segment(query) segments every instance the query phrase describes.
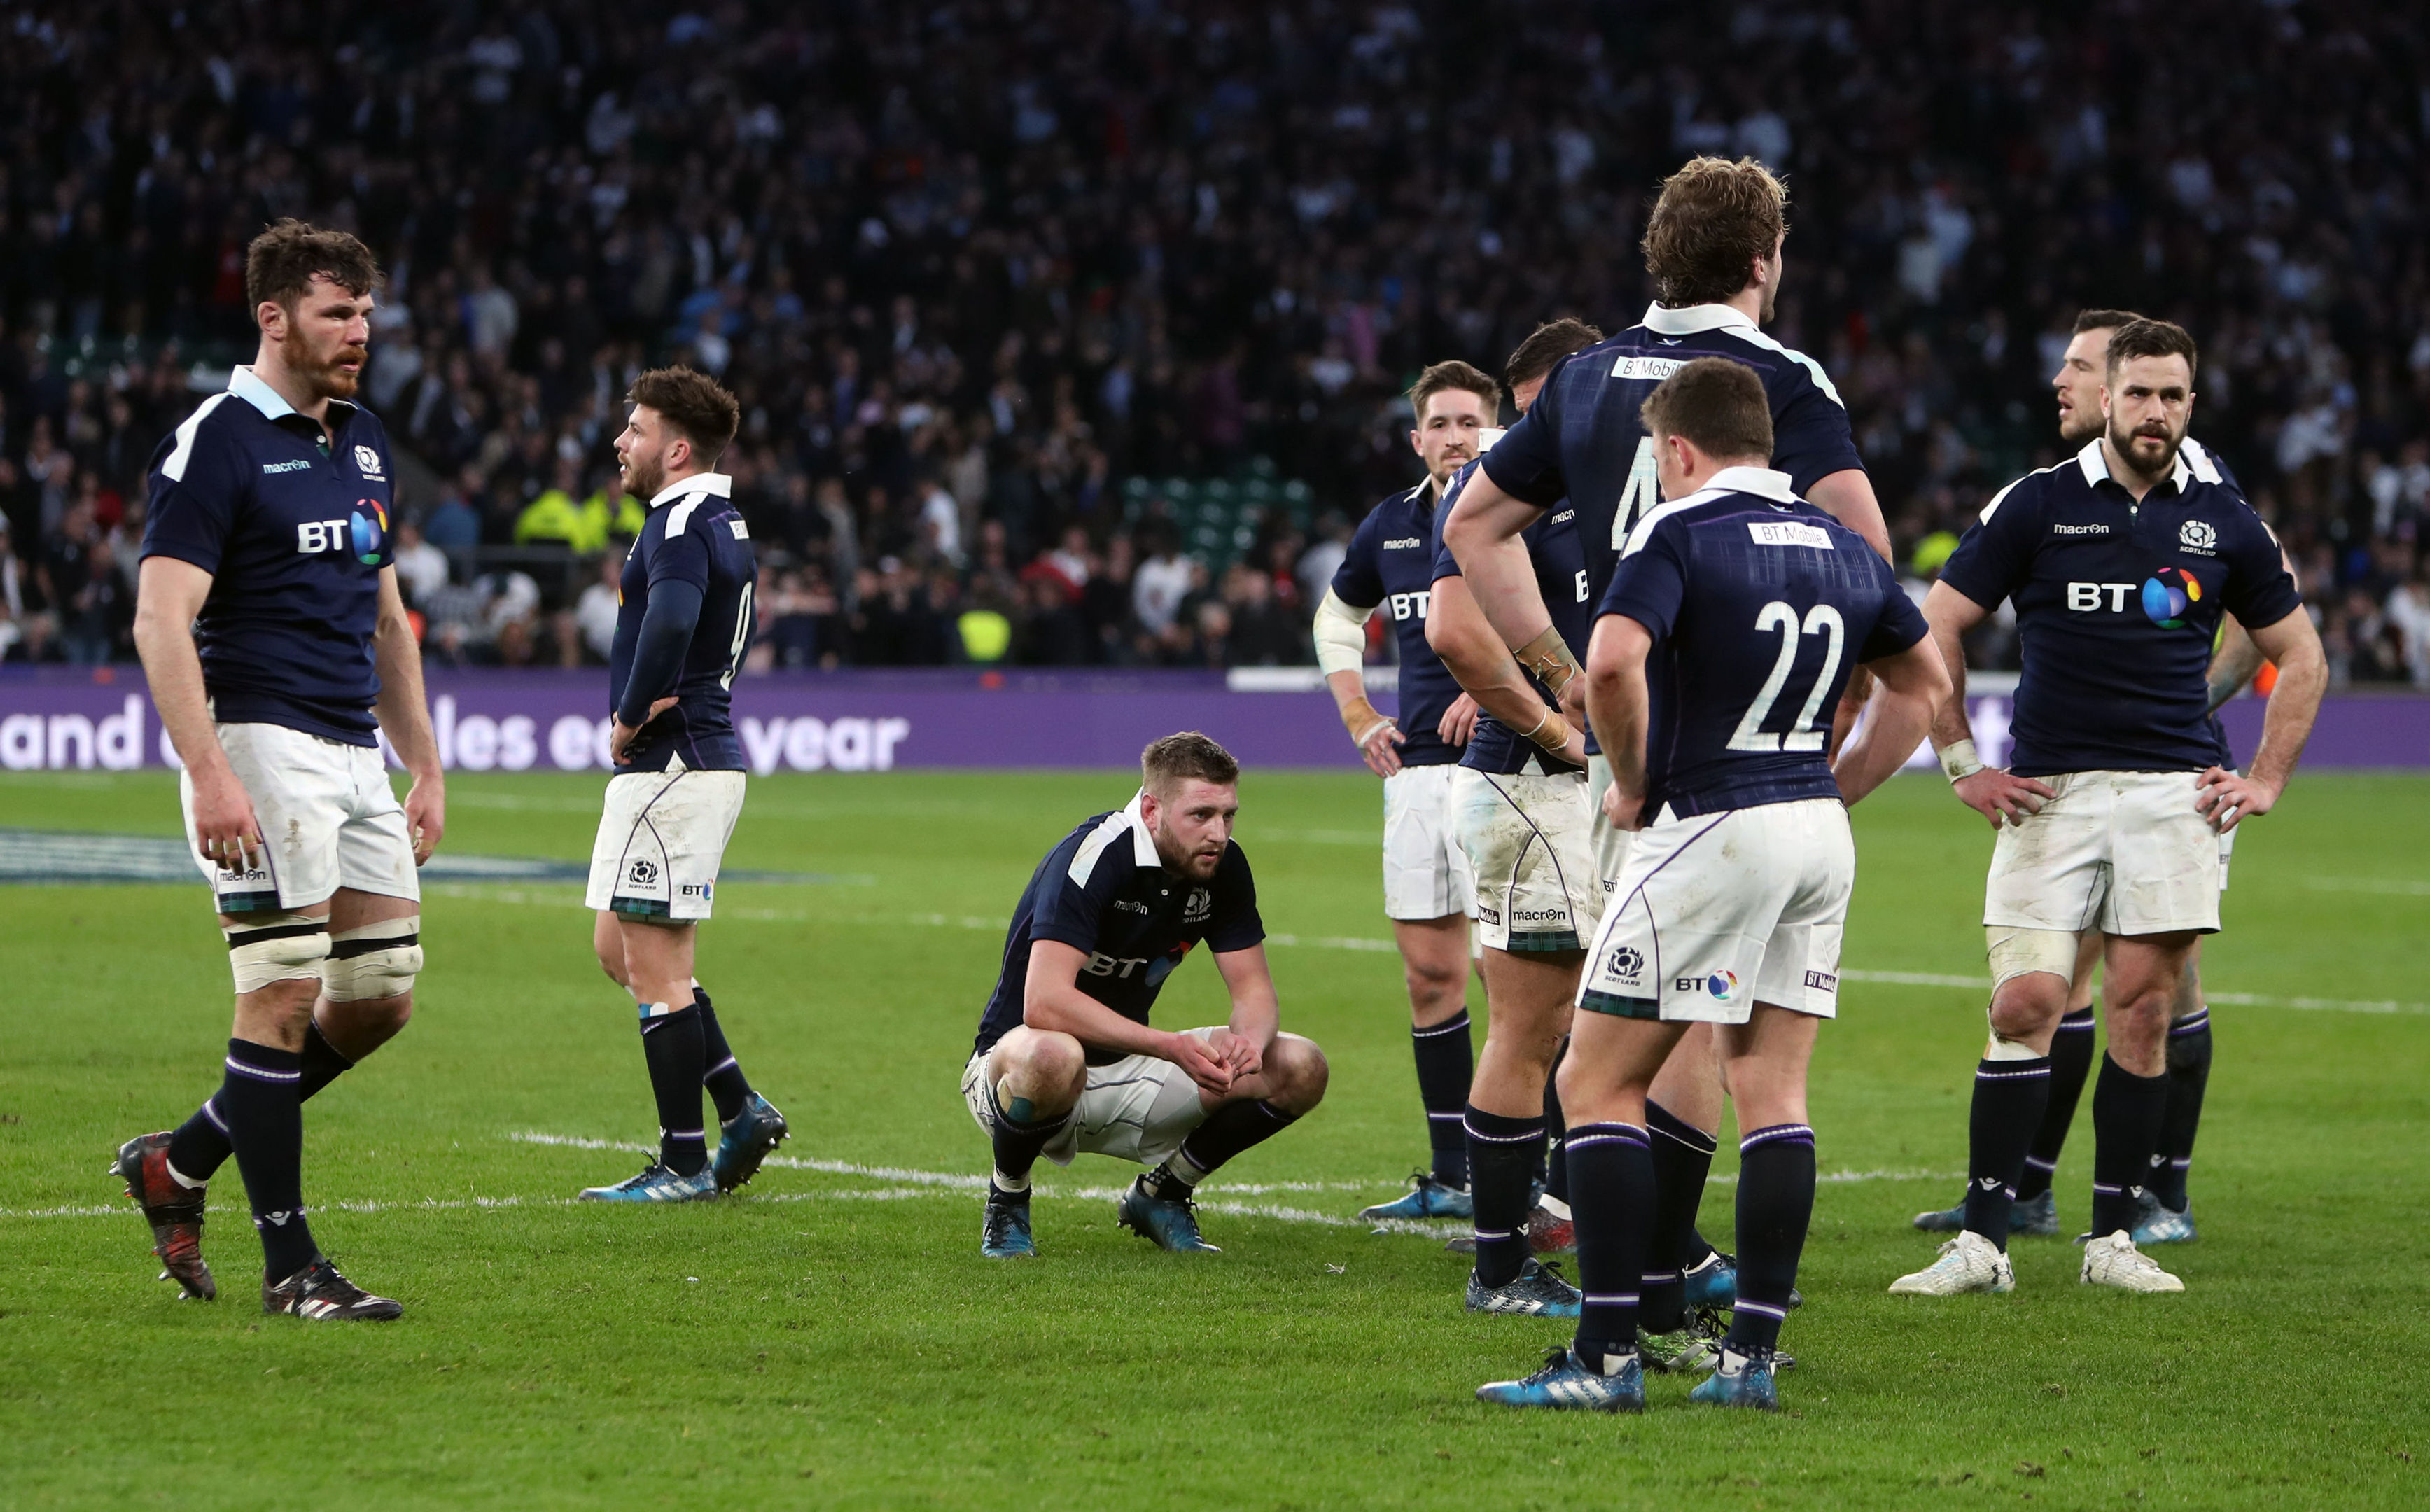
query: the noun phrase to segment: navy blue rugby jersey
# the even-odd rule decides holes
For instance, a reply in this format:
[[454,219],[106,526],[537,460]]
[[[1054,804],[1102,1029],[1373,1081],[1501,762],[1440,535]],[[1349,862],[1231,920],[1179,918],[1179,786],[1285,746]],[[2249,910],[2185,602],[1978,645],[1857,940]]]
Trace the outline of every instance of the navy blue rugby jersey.
[[1719,471],[1700,491],[1649,512],[1631,535],[1600,613],[1623,615],[1644,625],[1656,642],[1646,664],[1651,705],[1647,739],[1648,813],[1667,806],[1676,818],[1839,794],[1825,754],[1835,710],[1856,664],[1899,654],[1924,639],[1928,627],[1887,562],[1863,539],[1793,493],[1787,474],[1765,469],[1736,467]]
[[[1553,624],[1577,656],[1585,657],[1593,619],[1583,551],[1575,526],[1575,511],[1564,501],[1522,532],[1540,593]],[[1546,771],[1575,771],[1490,714],[1480,712],[1470,741],[1459,759],[1461,765],[1495,775],[1524,772],[1532,756]],[[1429,544],[1435,579],[1462,576],[1461,569],[1442,540],[1442,523],[1450,509],[1439,509]],[[1454,502],[1479,464],[1472,460],[1456,477],[1445,497]],[[1532,673],[1528,679],[1550,707],[1558,703]],[[1586,749],[1590,755],[1598,751],[1590,729],[1586,732]],[[1489,455],[1497,436],[1490,432],[1485,442]]]
[[333,399],[327,409],[331,443],[325,454],[321,424],[296,411],[247,367],[238,366],[225,392],[209,397],[155,450],[148,474],[148,510],[141,555],[185,560],[214,575],[194,628],[206,690],[216,722],[271,723],[361,747],[377,743],[374,705],[380,688],[374,646],[381,572],[391,563],[392,470],[385,429],[369,409]]
[[756,558],[745,522],[730,502],[730,477],[710,472],[666,486],[652,501],[644,527],[630,550],[621,581],[618,621],[611,649],[608,707],[612,712],[623,704],[652,589],[660,582],[682,581],[702,590],[702,606],[674,687],[652,694],[677,697],[677,704],[642,726],[629,748],[630,761],[618,772],[661,771],[675,755],[691,770],[747,770],[745,754],[731,719],[731,685],[754,637]]
[[[1023,1021],[1025,986],[1033,939],[1056,940],[1089,955],[1075,981],[1081,992],[1143,1026],[1165,980],[1200,940],[1218,954],[1248,949],[1265,939],[1249,864],[1236,840],[1228,846],[1211,881],[1198,884],[1165,868],[1141,816],[1137,797],[1125,808],[1089,818],[1057,844],[1040,862],[1022,895],[1007,937],[1001,971],[983,1015],[973,1053],[985,1053]],[[1088,1063],[1100,1066],[1121,1058],[1123,1053],[1089,1046]]]
[[1640,423],[1639,407],[1657,384],[1689,360],[1710,356],[1734,359],[1756,371],[1767,390],[1774,432],[1773,466],[1788,474],[1801,496],[1822,478],[1861,466],[1843,403],[1818,363],[1765,336],[1746,315],[1725,305],[1700,305],[1676,309],[1650,307],[1641,324],[1570,357],[1551,374],[1526,415],[1484,457],[1486,472],[1511,497],[1550,510],[1565,500],[1573,505],[1589,570],[1590,599],[1601,601],[1622,549],[1637,523],[1660,502],[1653,446]]
[[1399,654],[1398,725],[1406,739],[1398,749],[1401,761],[1407,766],[1452,764],[1460,753],[1438,734],[1441,718],[1462,692],[1454,677],[1426,641],[1425,624],[1430,606],[1432,579],[1430,540],[1440,514],[1431,480],[1379,502],[1361,523],[1331,584],[1333,592],[1353,608],[1378,607],[1390,616]]
[[2215,466],[2181,451],[2172,474],[2137,502],[2108,474],[2101,440],[2095,439],[2073,458],[2016,480],[1992,497],[1943,568],[1939,579],[1988,609],[2015,601],[2022,668],[2011,728],[2011,771],[2033,777],[2083,771],[2201,771],[2227,756],[2207,711],[2207,670],[2223,611],[2251,628],[2270,626],[2301,608],[2301,597],[2273,536]]

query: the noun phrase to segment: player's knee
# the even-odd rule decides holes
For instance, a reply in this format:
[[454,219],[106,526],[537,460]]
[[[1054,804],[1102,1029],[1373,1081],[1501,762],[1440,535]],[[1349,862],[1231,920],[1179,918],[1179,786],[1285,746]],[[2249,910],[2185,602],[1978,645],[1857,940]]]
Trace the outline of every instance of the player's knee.
[[323,963],[332,948],[326,919],[281,911],[250,918],[241,924],[223,925],[237,993],[243,997],[283,983],[312,983],[312,989],[291,989],[287,991],[300,996],[308,1011],[322,974]]
[[1264,1057],[1264,1075],[1270,1086],[1269,1100],[1295,1115],[1305,1113],[1321,1102],[1329,1085],[1329,1063],[1321,1049],[1312,1041],[1297,1035],[1278,1035]]
[[374,922],[330,936],[326,956],[320,966],[324,992],[332,1003],[349,1004],[399,999],[398,1027],[409,1010],[409,999],[415,980],[424,963],[424,952],[419,943],[419,914]]
[[1443,1006],[1465,991],[1466,965],[1464,959],[1456,967],[1434,961],[1409,961],[1405,963],[1405,981],[1412,1005],[1429,1011]]
[[1080,1041],[1072,1036],[1058,1032],[1032,1031],[997,1047],[994,1070],[999,1081],[1009,1081],[1033,1098],[1076,1092],[1086,1077],[1086,1052]]

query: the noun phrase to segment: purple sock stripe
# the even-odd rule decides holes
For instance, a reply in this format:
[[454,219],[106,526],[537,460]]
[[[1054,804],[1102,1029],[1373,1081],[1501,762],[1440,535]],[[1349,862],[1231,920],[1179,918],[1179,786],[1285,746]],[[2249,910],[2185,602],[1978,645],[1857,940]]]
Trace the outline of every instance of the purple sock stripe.
[[1716,1138],[1679,1119],[1658,1104],[1650,1101],[1646,1104],[1648,1131],[1670,1138],[1687,1148],[1707,1155],[1718,1152],[1718,1143]]
[[2039,1078],[2047,1078],[2051,1073],[2050,1068],[2045,1064],[2037,1069],[1996,1072],[1978,1068],[1975,1080],[1980,1081],[1989,1080],[1992,1081]]
[[1646,1273],[1641,1276],[1641,1285],[1649,1288],[1680,1282],[1682,1278],[1681,1272],[1674,1271],[1661,1273]]
[[1413,1027],[1412,1034],[1415,1038],[1434,1038],[1471,1028],[1473,1024],[1465,1009],[1456,1017],[1440,1024],[1429,1027]]
[[1740,1295],[1733,1304],[1736,1310],[1752,1312],[1777,1320],[1785,1321],[1787,1308],[1754,1301]]
[[2206,1007],[2173,1023],[2170,1032],[2172,1036],[2189,1034],[2209,1027],[2209,1015]]
[[1457,1112],[1429,1112],[1426,1116],[1429,1121],[1449,1121],[1464,1122],[1464,1116]]
[[2026,1165],[2032,1168],[2046,1171],[2055,1171],[2056,1163],[2053,1161],[2045,1161],[2029,1155],[2026,1158]]
[[1639,1293],[1611,1294],[1584,1293],[1581,1302],[1587,1305],[1608,1306],[1636,1306],[1639,1302]]
[[2090,1007],[2072,1011],[2064,1015],[2056,1027],[2058,1032],[2082,1032],[2089,1033],[2094,1028],[2094,1013]]
[[1480,1242],[1496,1242],[1506,1241],[1514,1237],[1513,1231],[1489,1231],[1478,1229],[1473,1232],[1474,1238]]
[[215,1108],[215,1095],[210,1099],[207,1099],[201,1109],[210,1123],[224,1135],[229,1134],[228,1125]]
[[1494,1135],[1480,1133],[1473,1122],[1467,1122],[1463,1117],[1464,1126],[1470,1138],[1485,1142],[1503,1143],[1518,1143],[1544,1138],[1545,1127],[1540,1122],[1528,1131],[1511,1135]]
[[2120,1195],[2127,1188],[2114,1185],[2105,1185],[2095,1181],[2091,1187],[2091,1190],[2098,1195]]
[[700,1140],[705,1140],[705,1130],[697,1129],[690,1131],[661,1130],[662,1138]]
[[704,1079],[730,1067],[738,1065],[738,1057],[730,1055],[718,1064],[710,1067],[704,1073]]
[[1742,1138],[1739,1147],[1742,1155],[1763,1145],[1777,1143],[1801,1143],[1810,1146],[1814,1143],[1814,1132],[1810,1126],[1803,1124],[1782,1124],[1757,1130]]
[[225,1058],[225,1068],[230,1072],[255,1079],[275,1083],[292,1083],[300,1081],[300,1071],[279,1071],[253,1066],[230,1056]]
[[1572,1153],[1603,1145],[1634,1145],[1640,1148],[1649,1148],[1645,1131],[1635,1126],[1623,1124],[1589,1124],[1573,1127],[1564,1138],[1564,1148]]
[[2190,1156],[2185,1157],[2176,1157],[2170,1160],[2169,1165],[2175,1170],[2182,1171],[2189,1169],[2190,1163]]

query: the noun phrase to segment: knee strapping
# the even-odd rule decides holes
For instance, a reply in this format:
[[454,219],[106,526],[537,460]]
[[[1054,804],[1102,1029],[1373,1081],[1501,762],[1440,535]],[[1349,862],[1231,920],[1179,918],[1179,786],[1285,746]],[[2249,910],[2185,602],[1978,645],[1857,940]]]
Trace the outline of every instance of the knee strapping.
[[408,994],[424,963],[424,953],[418,942],[419,915],[412,915],[369,924],[339,933],[329,941],[327,958],[320,968],[325,994],[333,1002],[366,1001]]
[[2072,980],[2076,959],[2078,935],[2067,931],[1996,925],[1986,928],[1989,959],[1995,991],[2014,977],[2038,972],[2052,973],[2065,982]]
[[266,914],[241,925],[224,925],[237,994],[242,996],[280,981],[317,979],[332,945],[325,920],[291,912]]

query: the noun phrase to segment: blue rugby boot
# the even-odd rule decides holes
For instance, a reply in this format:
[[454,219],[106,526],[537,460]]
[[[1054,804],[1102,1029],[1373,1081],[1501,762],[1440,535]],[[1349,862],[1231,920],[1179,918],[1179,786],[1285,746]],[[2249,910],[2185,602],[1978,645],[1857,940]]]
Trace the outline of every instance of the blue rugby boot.
[[1030,1213],[1030,1192],[1004,1193],[990,1184],[984,1208],[981,1254],[990,1258],[1018,1258],[1034,1256],[1037,1253],[1032,1236]]
[[1725,1346],[1712,1375],[1690,1391],[1689,1400],[1697,1404],[1773,1411],[1780,1410],[1775,1383],[1773,1352],[1765,1349],[1750,1356]]
[[[1735,1255],[1714,1249],[1705,1259],[1682,1273],[1688,1310],[1733,1307],[1737,1299]],[[1803,1305],[1802,1292],[1792,1287],[1788,1304],[1791,1311]]]
[[[1594,1371],[1579,1361],[1567,1345],[1549,1352],[1541,1368],[1521,1380],[1490,1383],[1475,1389],[1480,1402],[1512,1406],[1613,1412],[1644,1410],[1643,1371],[1636,1353],[1622,1356],[1609,1371]],[[1604,1364],[1614,1365],[1612,1358],[1606,1355]]]
[[2190,1216],[2190,1203],[2182,1210],[2170,1209],[2146,1188],[2140,1198],[2137,1222],[2130,1235],[2137,1246],[2155,1244],[2192,1242],[2198,1238],[2198,1233]]
[[722,1136],[710,1164],[719,1192],[731,1192],[750,1181],[764,1161],[789,1135],[790,1128],[782,1114],[759,1093],[753,1091],[736,1117],[721,1124]]
[[668,1203],[713,1200],[720,1194],[712,1166],[705,1166],[698,1174],[683,1177],[655,1159],[634,1176],[617,1184],[582,1189],[577,1195],[579,1200],[633,1203]]
[[1556,1269],[1531,1257],[1513,1280],[1500,1287],[1486,1288],[1472,1270],[1465,1291],[1465,1308],[1472,1312],[1574,1319],[1580,1315],[1582,1292],[1564,1279]]
[[[2037,1197],[2014,1200],[2010,1205],[2009,1237],[2056,1237],[2060,1232],[2056,1213],[2056,1191],[2047,1188]],[[1964,1230],[1965,1205],[1962,1200],[1951,1208],[1918,1213],[1912,1221],[1915,1228],[1926,1232],[1954,1234]]]
[[1138,1177],[1117,1204],[1117,1223],[1172,1253],[1220,1253],[1220,1248],[1204,1240],[1196,1224],[1193,1201],[1189,1198],[1162,1198],[1151,1193],[1148,1174]]
[[1394,1201],[1364,1207],[1356,1216],[1363,1221],[1380,1221],[1395,1220],[1473,1219],[1473,1211],[1470,1191],[1439,1180],[1429,1172],[1422,1171],[1411,1173],[1411,1190]]

